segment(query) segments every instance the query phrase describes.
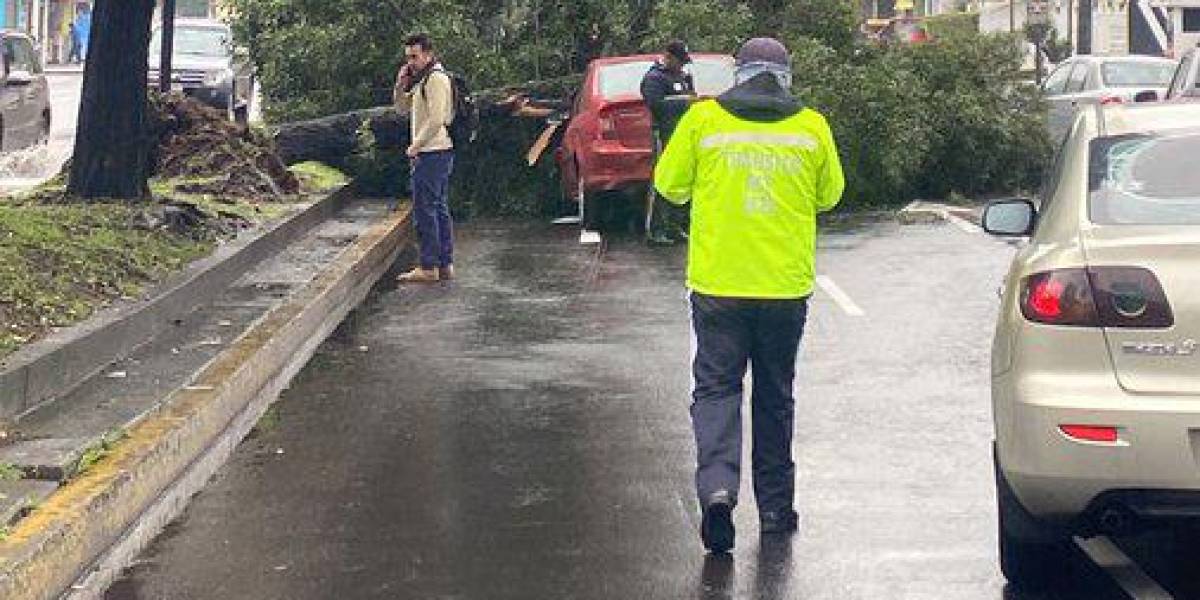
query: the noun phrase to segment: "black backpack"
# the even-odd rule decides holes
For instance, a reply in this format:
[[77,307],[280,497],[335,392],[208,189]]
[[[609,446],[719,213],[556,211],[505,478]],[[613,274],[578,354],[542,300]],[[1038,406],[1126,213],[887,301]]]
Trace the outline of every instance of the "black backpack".
[[479,112],[476,101],[465,78],[461,75],[443,68],[443,72],[450,78],[452,84],[454,117],[448,126],[447,130],[455,149],[461,149],[472,143],[477,139],[480,122]]

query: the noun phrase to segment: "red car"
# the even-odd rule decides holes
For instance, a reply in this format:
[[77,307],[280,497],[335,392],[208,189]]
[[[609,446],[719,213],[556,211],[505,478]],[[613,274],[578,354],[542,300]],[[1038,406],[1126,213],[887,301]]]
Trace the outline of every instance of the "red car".
[[[597,59],[588,66],[581,89],[575,99],[569,123],[556,154],[564,197],[578,205],[584,229],[593,230],[612,220],[616,203],[630,199],[642,201],[652,176],[653,153],[650,114],[641,97],[640,86],[643,77],[659,57],[655,54]],[[734,62],[731,56],[711,54],[692,54],[693,63],[687,67],[693,75],[700,96],[716,96],[730,88],[734,82]]]

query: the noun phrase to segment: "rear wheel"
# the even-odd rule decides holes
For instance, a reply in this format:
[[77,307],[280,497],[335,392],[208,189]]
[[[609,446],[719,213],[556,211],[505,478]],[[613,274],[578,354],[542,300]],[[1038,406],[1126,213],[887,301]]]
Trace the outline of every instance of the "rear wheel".
[[1064,562],[1069,554],[1069,538],[1041,524],[1022,506],[998,468],[996,472],[999,525],[999,550],[1001,570],[1011,585],[1020,590],[1038,591],[1049,588],[1063,573]]

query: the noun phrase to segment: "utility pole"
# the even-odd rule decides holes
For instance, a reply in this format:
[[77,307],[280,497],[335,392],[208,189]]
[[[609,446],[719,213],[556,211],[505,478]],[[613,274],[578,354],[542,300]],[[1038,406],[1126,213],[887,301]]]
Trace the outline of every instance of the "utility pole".
[[1077,53],[1086,55],[1092,54],[1093,36],[1093,5],[1092,0],[1079,0],[1078,9],[1079,7],[1077,42]]
[[1072,54],[1074,53],[1075,29],[1075,24],[1074,11],[1075,7],[1074,0],[1067,0],[1067,37],[1068,45],[1072,50]]
[[1010,33],[1016,32],[1016,0],[1009,0],[1009,7]]
[[162,11],[161,39],[162,43],[159,73],[159,90],[164,93],[169,92],[171,88],[173,71],[172,67],[173,51],[174,26],[176,7],[176,0],[163,0]]

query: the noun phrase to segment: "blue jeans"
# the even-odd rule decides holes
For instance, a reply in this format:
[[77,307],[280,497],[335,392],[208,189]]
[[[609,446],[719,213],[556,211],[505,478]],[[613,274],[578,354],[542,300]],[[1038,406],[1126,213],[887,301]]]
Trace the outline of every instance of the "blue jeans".
[[453,170],[454,152],[444,151],[421,153],[412,162],[412,187],[414,206],[414,219],[420,247],[420,265],[424,270],[450,266],[453,262],[453,225],[448,206],[449,179]]

